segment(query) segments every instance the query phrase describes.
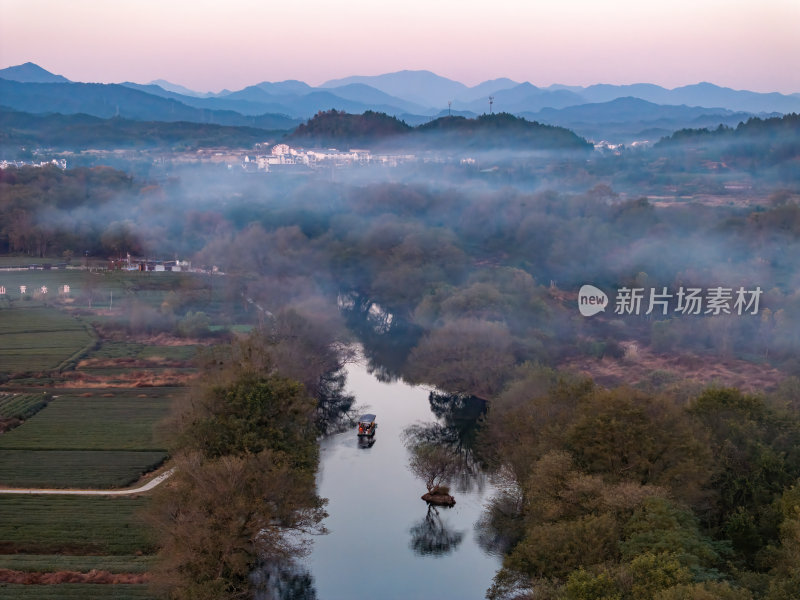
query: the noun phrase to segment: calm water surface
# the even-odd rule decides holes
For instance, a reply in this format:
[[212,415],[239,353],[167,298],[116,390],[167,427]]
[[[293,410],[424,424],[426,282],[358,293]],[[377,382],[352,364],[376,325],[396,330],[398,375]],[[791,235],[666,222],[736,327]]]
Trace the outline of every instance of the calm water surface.
[[355,429],[329,437],[321,444],[321,467],[318,483],[320,495],[329,499],[325,524],[330,534],[315,537],[312,553],[307,560],[319,600],[349,600],[356,597],[369,596],[383,599],[482,599],[499,565],[499,559],[484,552],[477,543],[474,526],[493,490],[487,483],[482,490],[454,493],[457,505],[429,512],[427,504],[419,498],[426,490],[423,482],[415,478],[407,468],[408,454],[402,442],[402,430],[411,424],[436,421],[428,401],[429,390],[400,382],[382,383],[369,374],[362,364],[353,364],[348,369],[348,388],[355,396],[360,411],[376,413],[378,425],[374,443],[370,448],[359,447]]

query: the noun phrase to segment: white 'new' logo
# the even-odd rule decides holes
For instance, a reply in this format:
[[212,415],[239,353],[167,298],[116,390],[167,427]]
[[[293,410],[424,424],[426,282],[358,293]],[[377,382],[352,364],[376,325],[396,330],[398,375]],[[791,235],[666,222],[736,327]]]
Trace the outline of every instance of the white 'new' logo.
[[579,291],[578,298],[579,309],[581,314],[586,317],[592,316],[600,312],[604,311],[608,303],[608,297],[603,291],[592,285],[586,284],[581,287]]

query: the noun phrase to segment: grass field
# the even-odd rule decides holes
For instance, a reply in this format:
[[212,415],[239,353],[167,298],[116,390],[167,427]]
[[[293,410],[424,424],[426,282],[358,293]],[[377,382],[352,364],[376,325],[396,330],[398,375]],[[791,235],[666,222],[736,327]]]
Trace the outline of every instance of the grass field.
[[151,600],[156,598],[146,585],[105,585],[83,584],[41,585],[24,585],[0,584],[0,600]]
[[55,309],[46,307],[16,307],[10,308],[0,308],[0,372],[9,373],[39,371],[57,368],[60,364],[84,348],[88,348],[95,340],[85,324],[75,318]]
[[151,554],[155,548],[146,528],[138,515],[147,503],[147,498],[23,495],[2,495],[0,499],[0,566],[4,565],[2,554],[22,553],[27,554],[104,555],[127,556],[140,554]]

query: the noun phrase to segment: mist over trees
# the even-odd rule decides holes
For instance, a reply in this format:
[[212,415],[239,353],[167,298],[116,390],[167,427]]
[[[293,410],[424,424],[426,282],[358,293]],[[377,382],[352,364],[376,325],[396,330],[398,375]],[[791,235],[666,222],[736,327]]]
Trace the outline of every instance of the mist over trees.
[[[420,334],[408,359],[408,377],[442,384],[450,391],[492,396],[501,389],[511,367],[527,360],[555,365],[571,356],[622,357],[626,340],[663,354],[676,351],[766,362],[798,375],[797,349],[800,344],[797,249],[800,232],[800,196],[792,188],[750,179],[753,201],[743,202],[740,188],[723,191],[715,202],[662,200],[615,191],[631,187],[629,162],[656,165],[664,156],[660,149],[578,161],[551,155],[510,158],[505,154],[478,156],[502,166],[503,177],[524,176],[517,185],[495,186],[491,174],[465,166],[439,165],[439,179],[426,179],[433,168],[355,171],[351,182],[345,172],[336,183],[319,178],[249,177],[190,169],[162,182],[143,182],[109,169],[5,169],[1,175],[0,247],[29,255],[118,257],[127,255],[192,258],[195,266],[216,267],[227,274],[222,284],[270,309],[317,297],[330,307],[340,295],[355,295],[364,307],[377,306],[393,318],[391,328],[411,324]],[[588,281],[601,288],[760,287],[763,293],[759,315],[615,317],[611,311],[587,321],[574,311],[573,291]],[[724,175],[703,169],[707,159],[683,152],[670,154],[660,169],[664,177],[697,177],[703,188]],[[752,124],[742,129],[791,130],[791,117]],[[692,182],[673,180],[662,183],[635,182],[635,186],[661,193],[672,184],[696,187]],[[618,171],[608,184],[601,172],[613,164]],[[751,176],[730,166],[734,178]]]
[[[470,469],[490,471],[503,485],[487,514],[481,539],[506,555],[489,597],[566,599],[791,598],[800,585],[797,541],[800,475],[800,268],[800,198],[796,116],[775,120],[754,120],[732,130],[678,133],[652,148],[584,153],[468,149],[473,161],[416,162],[413,166],[324,171],[310,176],[237,174],[192,168],[137,179],[114,169],[9,168],[0,172],[0,251],[30,256],[112,258],[127,254],[188,259],[214,276],[226,303],[250,311],[259,326],[246,342],[216,350],[203,391],[181,407],[175,453],[179,474],[155,516],[165,535],[163,585],[178,597],[220,597],[248,592],[257,565],[302,553],[285,545],[282,532],[318,528],[324,507],[314,488],[318,434],[333,431],[346,419],[353,400],[343,392],[342,368],[348,344],[360,341],[370,368],[380,377],[434,385],[453,396],[432,399],[446,423],[417,431],[422,449],[440,448],[460,461],[454,482]],[[586,319],[578,311],[577,290],[586,282],[604,289],[761,288],[758,314],[624,314],[613,309]],[[159,315],[186,332],[209,328],[192,289],[166,299]],[[430,514],[411,531],[413,547],[422,554],[446,553],[462,539]],[[471,395],[489,412],[471,416],[481,427],[458,429],[456,416]],[[595,369],[605,377],[597,382],[574,372]],[[361,121],[348,123],[361,136]]]

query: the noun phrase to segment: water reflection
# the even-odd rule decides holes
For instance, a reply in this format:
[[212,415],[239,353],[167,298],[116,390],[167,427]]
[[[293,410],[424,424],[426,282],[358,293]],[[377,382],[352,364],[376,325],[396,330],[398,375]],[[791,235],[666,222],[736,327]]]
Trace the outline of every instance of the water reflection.
[[368,372],[381,382],[390,383],[400,379],[409,351],[418,344],[423,332],[420,327],[385,310],[375,303],[368,297],[353,291],[340,296],[339,307],[346,320],[348,328],[355,333],[360,341]]
[[307,568],[301,566],[292,561],[286,561],[282,563],[272,561],[263,564],[252,573],[251,580],[254,590],[253,597],[257,600],[317,600],[318,597],[314,585],[313,578]]
[[[410,547],[417,556],[442,556],[453,552],[462,542],[465,532],[450,530],[441,516],[439,508],[429,503],[426,516],[410,529],[411,538]],[[448,510],[444,508],[440,510]]]
[[329,435],[347,430],[353,425],[356,417],[353,406],[355,399],[353,395],[346,393],[346,373],[344,369],[324,373],[320,380],[317,396],[317,426],[320,433],[324,435]]
[[[312,552],[307,560],[319,598],[323,600],[350,600],[357,595],[357,583],[366,571],[380,584],[380,600],[406,600],[435,597],[444,600],[479,600],[483,598],[499,565],[497,557],[489,556],[478,544],[474,529],[494,488],[489,484],[483,489],[473,483],[482,477],[470,470],[474,490],[458,493],[456,507],[428,509],[420,497],[425,488],[408,468],[410,455],[404,443],[404,432],[409,426],[434,420],[429,390],[401,382],[387,383],[377,380],[365,363],[347,364],[348,385],[362,411],[377,414],[380,425],[372,446],[365,448],[358,442],[356,428],[324,438],[321,445],[318,493],[328,499],[325,527],[330,533],[313,538]],[[459,397],[452,404],[435,395],[433,403],[442,419],[427,433],[443,437],[464,450],[470,448],[470,436],[459,416],[473,412],[475,402]]]
[[455,490],[461,493],[484,489],[488,481],[476,452],[475,447],[481,417],[485,414],[487,407],[485,401],[476,397],[457,394],[447,394],[431,391],[428,399],[432,413],[441,421],[414,425],[408,428],[407,436],[415,442],[430,444],[449,450],[452,454],[456,463],[454,473],[450,479]]
[[359,448],[363,449],[367,449],[371,448],[375,444],[376,438],[375,436],[362,436],[357,438],[357,444]]

